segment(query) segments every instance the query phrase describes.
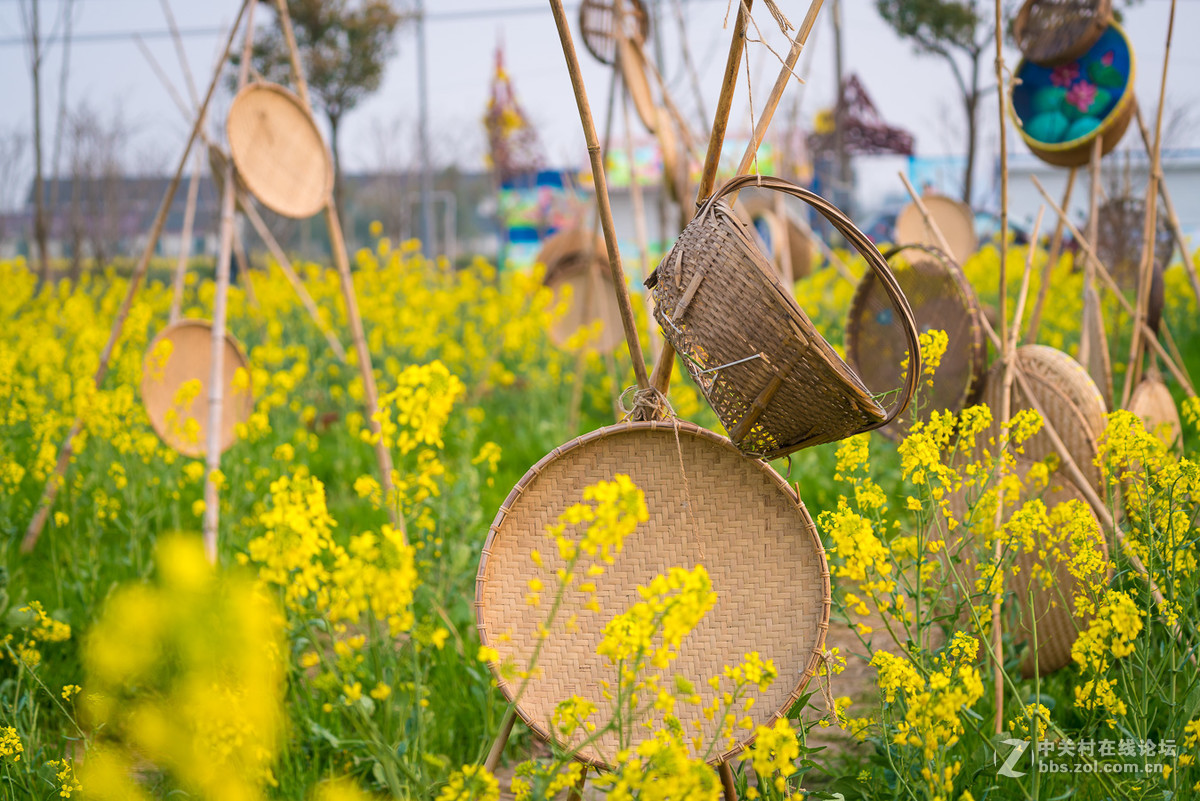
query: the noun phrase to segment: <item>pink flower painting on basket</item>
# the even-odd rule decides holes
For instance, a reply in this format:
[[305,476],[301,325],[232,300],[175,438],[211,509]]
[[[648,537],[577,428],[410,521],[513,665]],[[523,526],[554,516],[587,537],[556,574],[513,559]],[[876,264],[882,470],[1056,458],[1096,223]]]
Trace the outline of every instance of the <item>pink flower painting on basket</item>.
[[1087,112],[1095,100],[1097,92],[1097,87],[1093,84],[1087,81],[1080,81],[1069,88],[1066,97],[1066,102],[1083,112]]
[[1066,88],[1080,76],[1080,68],[1078,63],[1074,62],[1057,66],[1053,70],[1050,78],[1052,86]]

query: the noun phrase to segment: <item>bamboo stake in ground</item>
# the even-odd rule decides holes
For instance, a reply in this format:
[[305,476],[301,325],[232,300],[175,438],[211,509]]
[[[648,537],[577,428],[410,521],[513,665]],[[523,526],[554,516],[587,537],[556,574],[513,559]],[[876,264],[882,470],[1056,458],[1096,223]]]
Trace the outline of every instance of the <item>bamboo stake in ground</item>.
[[[1087,238],[1068,220],[1066,226],[1088,258],[1095,259],[1097,273],[1106,287],[1114,296],[1126,312],[1136,319],[1135,311],[1097,255]],[[1182,368],[1182,364],[1173,359],[1163,348],[1156,334],[1143,319],[1141,326],[1147,342],[1163,360],[1173,375],[1188,392],[1194,396],[1196,392],[1193,384]],[[1049,205],[1062,215],[1062,212],[1036,177],[1032,175],[1031,180]],[[1163,321],[1162,328],[1165,335],[1170,333]]]
[[[378,408],[378,393],[370,354],[360,313],[343,232],[332,194],[326,199],[325,218],[330,238],[331,251],[336,265],[364,389],[364,398],[367,414],[367,424],[371,430],[385,503],[392,523],[407,544],[406,526],[398,509],[399,499],[395,497],[391,454],[382,437]],[[295,37],[285,0],[276,0],[276,8],[289,52],[293,77],[298,95],[305,110],[312,116],[312,107]]]
[[627,344],[639,387],[643,390],[649,388],[649,380],[633,313],[632,305],[616,239],[601,150],[574,46],[561,0],[549,0],[569,72],[588,149],[602,228],[608,254],[610,270],[615,286]]
[[[220,68],[214,70],[213,77],[194,122],[182,155],[154,219],[144,250],[130,277],[128,289],[116,316],[93,379],[93,385],[98,389],[106,374],[111,357],[129,314],[134,299],[146,274],[150,259],[156,247],[193,145],[198,137],[207,109],[221,76]],[[77,416],[60,448],[54,471],[48,479],[37,509],[22,541],[21,550],[26,553],[35,547],[66,473],[73,453],[74,441],[82,429],[82,418]],[[244,0],[228,36],[220,63],[224,64],[241,20],[252,0]]]
[[172,325],[180,318],[186,271],[192,248],[193,228],[203,161],[202,153],[198,150],[194,160],[193,172],[190,178],[180,241],[180,248],[175,273],[173,279],[172,299],[168,320]]
[[[1083,300],[1081,338],[1078,361],[1083,365],[1100,390],[1108,409],[1112,408],[1113,397],[1111,364],[1104,321],[1102,316],[1098,294],[1095,287],[1096,258],[1084,258]],[[1093,146],[1090,165],[1089,229],[1088,235],[1089,241],[1096,241],[1099,227],[1099,204],[1101,181],[1102,140],[1097,136]]]
[[[1036,302],[1024,340],[1026,344],[1036,343],[1040,327],[1044,305],[1047,297],[1053,271],[1057,264],[1060,254],[1065,222],[1063,218],[1059,216],[1050,245],[1049,257],[1043,268]],[[1078,171],[1078,167],[1071,167],[1069,171],[1066,186],[1061,205],[1063,209],[1069,209],[1072,192]]]
[[[1176,9],[1176,0],[1171,0],[1164,54],[1150,171],[1146,193],[1141,260],[1138,275],[1137,312],[1127,365],[1133,367],[1139,358],[1143,342],[1141,326],[1147,315],[1151,282],[1153,277],[1157,228],[1157,209],[1158,187],[1161,170],[1162,125],[1168,72]],[[1127,408],[1133,389],[1136,371],[1127,367],[1121,406]]]
[[[226,160],[220,216],[218,256],[215,269],[215,291],[211,335],[210,368],[208,387],[208,411],[205,448],[206,466],[204,492],[203,538],[205,553],[211,563],[216,564],[218,557],[218,536],[221,483],[218,479],[221,459],[222,408],[224,398],[224,362],[227,319],[227,298],[230,281],[230,269],[234,245],[235,175],[232,160]],[[249,73],[249,53],[253,41],[255,5],[251,5],[246,16],[242,61],[238,78],[238,90],[245,86]]]

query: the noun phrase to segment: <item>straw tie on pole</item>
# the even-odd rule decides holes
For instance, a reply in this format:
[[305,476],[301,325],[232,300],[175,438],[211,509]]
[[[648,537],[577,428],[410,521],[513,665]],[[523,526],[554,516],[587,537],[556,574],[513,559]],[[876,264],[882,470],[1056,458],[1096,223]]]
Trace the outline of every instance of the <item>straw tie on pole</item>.
[[[93,378],[93,384],[98,389],[106,374],[111,357],[129,314],[135,297],[144,278],[178,187],[192,147],[200,132],[208,106],[219,82],[222,71],[217,67],[193,124],[182,155],[157,212],[144,250],[130,277],[128,289],[116,316]],[[73,451],[73,442],[82,430],[83,419],[77,415],[59,451],[55,469],[48,479],[37,509],[22,541],[21,550],[26,553],[35,547],[67,470]],[[219,63],[223,64],[234,41],[238,27],[248,7],[255,0],[243,0],[224,47],[224,54]]]
[[[368,424],[373,436],[381,485],[391,521],[407,545],[406,525],[398,510],[398,501],[395,497],[391,454],[383,440],[378,415],[378,395],[371,358],[360,313],[343,232],[331,193],[326,199],[325,218],[330,237],[331,250],[337,268],[363,385]],[[288,49],[297,93],[306,112],[311,116],[312,108],[305,77],[285,0],[276,0],[275,4]]]

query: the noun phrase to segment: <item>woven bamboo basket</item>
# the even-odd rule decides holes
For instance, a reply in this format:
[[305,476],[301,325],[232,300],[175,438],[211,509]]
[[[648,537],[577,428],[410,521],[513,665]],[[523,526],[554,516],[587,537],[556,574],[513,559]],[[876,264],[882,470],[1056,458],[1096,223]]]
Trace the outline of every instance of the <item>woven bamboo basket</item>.
[[[1069,565],[1077,544],[1068,540],[1053,548],[1046,548],[1043,542],[1032,550],[1019,549],[1012,561],[1014,570],[1004,579],[1007,602],[1015,605],[1017,614],[1006,616],[1009,621],[1015,619],[1014,639],[1027,647],[1020,666],[1023,677],[1030,678],[1036,674],[1044,676],[1070,664],[1072,644],[1091,618],[1076,619],[1075,596],[1081,587],[1080,580],[1071,573]],[[1062,474],[1052,474],[1048,488],[1037,493],[1025,482],[1034,461],[1018,456],[1014,473],[1022,479],[1022,488],[1015,503],[1008,504],[1002,522],[1007,522],[1016,510],[1033,498],[1040,498],[1049,511],[1068,501],[1080,501],[1093,522],[1095,535],[1088,544],[1107,559],[1107,546],[1098,521],[1078,487]],[[975,582],[979,578],[978,557],[981,552],[989,560],[992,555],[963,524],[954,530],[964,533],[948,545],[941,555],[943,565],[953,561],[961,584],[952,588],[951,601],[976,593]],[[947,500],[951,513],[961,522],[967,517],[968,503],[966,492],[959,490],[948,494]],[[1037,644],[1036,660],[1032,641],[1036,630]],[[1056,531],[1051,541],[1060,535]]]
[[273,211],[283,216],[298,219],[311,217],[324,208],[332,191],[334,178],[332,162],[320,132],[298,97],[283,87],[257,81],[238,92],[230,109],[226,125],[231,155],[239,175],[252,194]]
[[[836,207],[805,189],[776,178],[742,176],[729,181],[703,204],[646,284],[654,290],[656,318],[738,448],[749,455],[772,459],[805,447],[834,441],[888,424],[907,408],[920,373],[920,355],[912,313],[885,260],[865,235]],[[909,368],[897,400],[886,411],[857,376],[822,338],[753,240],[753,235],[735,216],[722,196],[753,184],[790,194],[812,205],[835,226],[862,255],[880,279],[894,305],[909,346]]]
[[[555,449],[526,473],[499,509],[484,547],[477,576],[475,606],[480,641],[524,670],[539,640],[537,632],[546,619],[546,607],[526,605],[527,581],[538,577],[548,589],[556,586],[555,571],[564,565],[546,529],[593,483],[626,473],[644,492],[650,519],[635,530],[596,583],[600,615],[585,610],[583,593],[567,593],[537,661],[537,669],[520,699],[515,698],[520,678],[506,678],[499,662],[490,665],[503,695],[517,702],[517,713],[539,737],[570,747],[549,723],[556,704],[577,694],[606,711],[612,706],[604,697],[604,682],[615,681],[615,668],[595,652],[607,622],[639,599],[637,590],[674,566],[704,565],[719,600],[683,643],[669,672],[692,680],[705,705],[716,696],[706,681],[754,650],[775,663],[779,677],[748,713],[757,725],[782,716],[801,696],[820,663],[831,601],[828,565],[813,521],[796,493],[765,463],[744,458],[727,439],[683,421],[623,422],[591,433]],[[699,705],[679,704],[675,711],[687,731],[711,739],[721,722],[706,719]],[[584,747],[577,758],[601,767],[613,766],[619,744],[606,736]],[[740,731],[737,746],[711,759],[726,761],[752,739],[753,731]],[[535,568],[530,552],[538,548],[544,566]],[[649,730],[634,726],[633,738],[649,736]],[[565,621],[573,616],[577,624],[569,631]]]
[[649,16],[640,0],[620,0],[624,13],[624,26],[623,37],[619,32],[617,21],[617,0],[584,0],[580,7],[579,28],[585,46],[596,59],[610,66],[615,65],[617,60],[617,43],[620,38],[630,38],[643,45],[649,35]]
[[536,261],[546,265],[544,284],[555,292],[555,305],[569,293],[569,305],[565,314],[554,323],[548,332],[551,340],[558,347],[567,348],[581,327],[593,325],[597,320],[602,324],[599,333],[587,341],[587,347],[602,351],[611,351],[624,341],[623,328],[604,240],[599,234],[577,227],[558,232],[547,240]]
[[[1112,22],[1082,58],[1074,70],[1074,78],[1062,77],[1062,71],[1071,65],[1046,68],[1024,59],[1017,64],[1009,95],[1009,109],[1021,137],[1034,154],[1049,164],[1065,167],[1083,166],[1090,161],[1095,140],[1100,137],[1102,156],[1110,153],[1122,139],[1135,113],[1134,85],[1136,70],[1134,53],[1129,41],[1121,27]],[[1037,131],[1039,138],[1031,133],[1042,113],[1037,107],[1037,96],[1045,90],[1064,89],[1060,84],[1068,82],[1066,98],[1082,84],[1092,82],[1079,78],[1105,59],[1112,61],[1104,67],[1123,79],[1104,89],[1111,97],[1105,107],[1090,115],[1096,122],[1085,131],[1072,136],[1070,127],[1060,129],[1062,138],[1052,138]]]
[[1013,37],[1025,58],[1034,63],[1044,66],[1053,66],[1075,60],[1085,54],[1107,29],[1113,17],[1111,0],[1025,0],[1013,23]]
[[[950,250],[949,256],[960,266],[978,250],[978,236],[975,229],[974,215],[970,207],[961,201],[942,195],[928,195],[921,198],[930,216],[942,233]],[[895,224],[895,237],[898,244],[916,244],[935,248],[939,246],[939,241],[932,228],[927,224],[915,203],[909,203],[898,213]]]
[[[158,334],[148,348],[143,363],[141,395],[152,426],[163,442],[185,456],[197,458],[205,455],[207,442],[208,409],[212,346],[212,327],[206,320],[184,319],[169,326]],[[249,370],[249,363],[240,345],[232,335],[226,333],[224,357],[220,448],[223,453],[236,441],[236,426],[247,421],[253,411],[253,397],[249,391],[235,388],[235,375],[238,370]],[[182,386],[190,381],[199,381],[199,388],[190,401],[180,407],[176,400]],[[157,364],[153,354],[163,341],[171,342],[171,352],[165,363]]]
[[1178,450],[1182,447],[1182,426],[1179,412],[1172,395],[1157,369],[1151,368],[1146,371],[1144,377],[1134,388],[1127,409],[1141,418],[1147,431],[1158,437],[1167,447]]
[[[1104,496],[1104,483],[1095,461],[1098,450],[1098,441],[1105,428],[1107,409],[1101,392],[1083,367],[1066,353],[1044,345],[1027,345],[1017,349],[1016,360],[1045,414],[1046,419],[1053,425],[1074,460],[1097,494]],[[982,400],[998,418],[1001,405],[1003,365],[997,362],[988,373]],[[1043,429],[1024,442],[1024,456],[1039,462],[1057,452],[1048,434]],[[1010,406],[1012,414],[1032,407],[1018,384],[1014,380]],[[997,418],[990,435],[999,443],[1000,430]]]
[[780,215],[769,199],[757,194],[740,198],[734,209],[741,221],[758,232],[765,250],[781,276],[783,275],[783,258],[785,249],[791,265],[792,277],[797,280],[811,274],[814,245],[797,223],[786,212]]
[[[973,402],[982,389],[987,366],[987,352],[980,307],[974,292],[958,265],[938,250],[919,245],[907,245],[889,249],[883,256],[890,262],[903,251],[913,249],[921,251],[917,257],[892,269],[910,305],[919,331],[924,332],[934,329],[944,330],[948,336],[948,346],[934,374],[932,387],[922,389],[920,419],[927,420],[933,411],[958,411]],[[848,362],[869,388],[877,390],[896,386],[902,379],[905,352],[899,339],[892,306],[874,274],[867,273],[856,288],[846,326],[846,353]],[[913,411],[911,407],[894,421],[880,429],[880,433],[894,439],[902,436],[912,424]]]

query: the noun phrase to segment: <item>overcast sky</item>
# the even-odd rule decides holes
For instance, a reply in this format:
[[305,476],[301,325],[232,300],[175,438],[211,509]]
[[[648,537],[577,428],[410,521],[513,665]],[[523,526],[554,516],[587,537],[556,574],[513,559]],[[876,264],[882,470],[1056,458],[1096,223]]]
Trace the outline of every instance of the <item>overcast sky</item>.
[[[547,2],[536,0],[427,0],[430,110],[435,159],[442,164],[454,161],[467,168],[482,166],[484,143],[481,125],[496,44],[503,40],[509,72],[521,102],[536,124],[550,164],[582,165],[586,154],[563,57]],[[75,33],[67,90],[68,108],[85,102],[106,116],[119,109],[132,129],[131,149],[143,166],[165,170],[176,163],[188,128],[129,33],[139,30],[176,85],[184,85],[158,0],[76,0]],[[915,136],[919,154],[960,153],[962,118],[947,67],[936,57],[915,55],[911,47],[895,37],[877,15],[872,0],[844,0],[844,52],[847,73],[858,73],[888,123],[908,128]],[[417,111],[416,31],[409,27],[397,34],[398,49],[379,91],[348,116],[344,124],[343,154],[350,169],[412,165]],[[665,71],[678,104],[691,114],[697,106],[691,80],[682,65],[679,28],[673,10],[678,1],[686,13],[686,37],[698,67],[698,80],[709,114],[714,105],[730,33],[724,26],[727,0],[663,0]],[[5,111],[0,130],[30,126],[31,88],[20,10],[30,0],[0,0],[0,102]],[[172,0],[191,64],[201,85],[208,79],[221,37],[217,31],[230,23],[238,10],[234,0]],[[1137,91],[1147,109],[1156,104],[1170,0],[1144,0],[1126,13],[1126,26],[1138,58]],[[1170,68],[1167,107],[1200,103],[1200,50],[1194,43],[1200,28],[1200,1],[1179,0]],[[801,65],[811,56],[808,88],[793,85],[784,105],[804,91],[801,119],[807,120],[833,100],[832,3],[827,1]],[[48,147],[58,102],[62,47],[52,47],[46,55],[44,123]],[[765,98],[779,68],[773,56],[762,45],[750,45],[750,70],[756,101]],[[602,119],[609,83],[607,70],[580,47],[585,80],[598,121]],[[984,105],[984,158],[992,158],[996,136],[996,102],[993,94]],[[43,30],[61,30],[62,0],[41,0]],[[733,128],[749,128],[743,80],[733,117]],[[779,0],[786,13],[797,23],[804,17],[807,1]],[[774,22],[761,10],[757,17],[765,32]],[[1182,144],[1200,146],[1195,126]],[[269,24],[273,15],[260,5],[257,20]],[[222,93],[215,107],[222,116],[230,98]],[[567,0],[569,17],[576,26],[576,0]],[[1023,144],[1013,138],[1013,152],[1024,152]],[[1008,51],[1009,66],[1015,66],[1016,54]]]

